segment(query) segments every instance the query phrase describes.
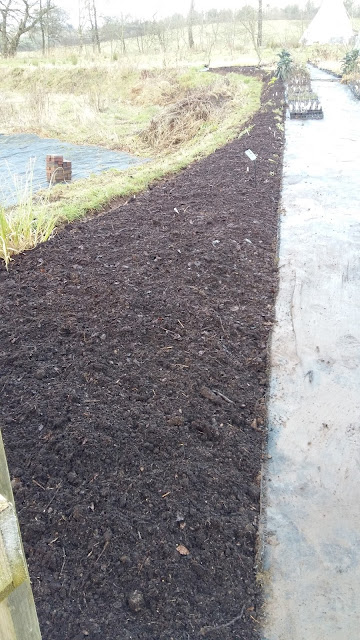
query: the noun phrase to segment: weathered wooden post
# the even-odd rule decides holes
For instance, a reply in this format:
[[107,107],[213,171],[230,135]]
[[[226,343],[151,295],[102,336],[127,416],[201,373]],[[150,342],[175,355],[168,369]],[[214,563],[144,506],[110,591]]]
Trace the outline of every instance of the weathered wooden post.
[[0,432],[0,640],[41,640],[41,636],[24,553],[21,538],[3,443]]

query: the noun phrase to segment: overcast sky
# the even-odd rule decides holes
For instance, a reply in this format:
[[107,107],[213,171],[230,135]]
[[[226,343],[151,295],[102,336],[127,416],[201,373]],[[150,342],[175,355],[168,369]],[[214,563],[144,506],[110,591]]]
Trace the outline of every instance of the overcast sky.
[[[177,13],[187,14],[190,4],[190,0],[131,0],[131,2],[119,0],[97,0],[97,5],[99,16],[104,15],[110,16],[129,15],[135,18],[151,18],[155,13],[157,18]],[[213,8],[222,9],[226,8],[237,9],[246,4],[257,6],[257,0],[195,0],[195,9],[199,11],[205,11]],[[64,9],[69,15],[73,24],[77,24],[78,16],[78,4],[79,0],[55,0],[56,4]],[[297,4],[302,7],[306,2],[306,0],[269,0],[262,3],[265,9],[267,5],[274,6],[285,6],[288,4]],[[319,4],[319,0],[314,4]]]

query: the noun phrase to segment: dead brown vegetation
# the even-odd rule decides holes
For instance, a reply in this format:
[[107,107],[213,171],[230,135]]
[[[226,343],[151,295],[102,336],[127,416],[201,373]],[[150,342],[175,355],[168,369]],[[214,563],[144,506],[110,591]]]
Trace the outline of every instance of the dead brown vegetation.
[[229,88],[223,87],[220,89],[198,89],[190,91],[184,98],[166,107],[162,112],[152,119],[148,127],[142,132],[141,137],[142,141],[153,149],[158,150],[170,149],[186,142],[195,136],[201,125],[207,122],[218,120],[225,103],[233,97]]

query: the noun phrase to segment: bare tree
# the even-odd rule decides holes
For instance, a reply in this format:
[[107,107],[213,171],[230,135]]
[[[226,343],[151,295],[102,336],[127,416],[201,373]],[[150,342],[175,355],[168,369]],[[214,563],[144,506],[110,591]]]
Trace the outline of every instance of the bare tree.
[[90,26],[90,31],[91,39],[94,51],[96,50],[100,53],[101,49],[97,13],[97,9],[95,0],[78,0],[79,16],[79,24],[78,28],[80,53],[83,49],[86,31]]
[[[103,16],[103,24],[100,30],[101,39],[104,41],[110,41],[111,45],[111,52],[113,47],[113,42],[120,41],[122,53],[126,54],[126,38],[128,34],[128,28],[131,24],[129,15],[121,14],[120,19],[108,16]],[[137,39],[138,46],[139,48],[139,40],[138,42],[139,30],[137,24],[132,32]],[[140,47],[139,50],[141,52]]]
[[194,21],[195,5],[195,0],[191,0],[190,4],[190,8],[188,16],[188,40],[190,49],[193,49],[194,47],[193,26]]
[[128,16],[124,16],[122,12],[121,14],[120,23],[120,36],[122,52],[124,55],[126,52],[126,42],[125,38],[126,26],[128,20]]
[[79,45],[79,49],[80,53],[82,53],[84,44],[84,34],[85,22],[86,22],[84,14],[84,9],[83,0],[78,0],[78,29]]
[[[40,28],[42,41],[42,52],[44,56],[46,52],[46,45],[45,28],[45,23],[44,16],[42,16],[42,17],[39,24],[40,24]],[[42,4],[42,0],[39,0],[40,11],[42,11],[43,7]]]
[[258,60],[258,64],[260,67],[262,56],[261,45],[259,45],[259,35],[258,31],[259,25],[258,18],[258,14],[255,9],[249,6],[245,6],[238,14],[238,18],[248,35],[249,35],[257,56]]
[[135,35],[137,43],[139,53],[144,53],[144,43],[145,27],[144,22],[140,20],[141,21],[137,21]]
[[32,31],[52,9],[52,5],[48,1],[44,7],[39,0],[0,0],[0,50],[2,58],[13,57],[16,53],[19,46],[20,40],[23,35]]
[[43,56],[48,52],[49,48],[50,33],[49,32],[49,22],[51,15],[51,11],[56,11],[60,12],[61,10],[55,7],[51,7],[51,0],[39,0],[39,4],[40,16],[39,25],[41,34],[42,50]]
[[99,33],[97,18],[97,10],[95,0],[86,0],[86,6],[87,8],[89,21],[91,29],[91,35],[93,47],[94,51],[96,48],[99,54],[101,51]]
[[[43,15],[39,22],[28,35],[33,45],[38,49],[40,43],[43,55],[48,55],[51,47],[61,43],[66,43],[69,37],[74,36],[75,31],[68,22],[69,18],[68,14],[64,10],[54,5],[51,10],[47,14]],[[50,0],[39,0],[40,11],[47,6],[50,6]]]
[[263,28],[263,4],[262,0],[258,0],[258,20],[257,41],[257,46],[259,49],[262,45],[263,35],[262,26]]

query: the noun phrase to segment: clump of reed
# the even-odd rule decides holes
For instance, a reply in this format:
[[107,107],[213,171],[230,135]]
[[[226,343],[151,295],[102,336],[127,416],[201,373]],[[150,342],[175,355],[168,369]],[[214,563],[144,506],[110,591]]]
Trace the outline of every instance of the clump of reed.
[[33,163],[30,161],[25,180],[21,183],[16,175],[12,176],[17,199],[17,205],[13,207],[8,207],[0,206],[0,257],[5,263],[7,269],[12,255],[18,254],[28,249],[35,247],[36,245],[49,239],[54,230],[57,220],[55,216],[49,216],[47,209],[47,196],[42,191],[42,195],[34,197],[33,190]]

